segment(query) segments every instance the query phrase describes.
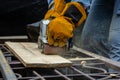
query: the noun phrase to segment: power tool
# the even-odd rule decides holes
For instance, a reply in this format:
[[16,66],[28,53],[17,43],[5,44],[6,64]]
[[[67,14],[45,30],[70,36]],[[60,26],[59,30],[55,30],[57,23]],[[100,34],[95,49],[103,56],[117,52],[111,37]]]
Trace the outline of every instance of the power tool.
[[40,25],[38,26],[40,26],[40,30],[38,40],[38,48],[41,49],[42,49],[42,53],[47,54],[59,54],[64,53],[70,48],[70,44],[71,44],[69,40],[69,43],[65,45],[67,46],[61,47],[56,47],[48,44],[46,33],[47,28],[49,23],[50,23],[50,20],[44,20],[44,19],[40,21]]
[[45,15],[44,19],[41,20],[39,26],[40,26],[40,30],[38,40],[38,48],[42,49],[42,52],[45,54],[54,54],[63,53],[69,50],[72,45],[72,40],[71,40],[73,36],[73,32],[74,28],[79,26],[83,23],[86,18],[86,13],[84,7],[81,3],[75,2],[73,2],[65,3],[64,0],[54,0],[53,7],[49,10],[48,11]]

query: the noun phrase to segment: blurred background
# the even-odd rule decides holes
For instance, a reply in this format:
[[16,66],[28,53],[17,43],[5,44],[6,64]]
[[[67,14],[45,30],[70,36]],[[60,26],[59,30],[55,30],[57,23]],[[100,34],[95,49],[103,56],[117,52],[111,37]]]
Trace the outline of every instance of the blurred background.
[[9,36],[20,35],[24,35],[28,34],[26,32],[26,25],[29,24],[39,21],[44,17],[44,15],[46,12],[48,8],[48,5],[47,0],[0,0],[0,36]]

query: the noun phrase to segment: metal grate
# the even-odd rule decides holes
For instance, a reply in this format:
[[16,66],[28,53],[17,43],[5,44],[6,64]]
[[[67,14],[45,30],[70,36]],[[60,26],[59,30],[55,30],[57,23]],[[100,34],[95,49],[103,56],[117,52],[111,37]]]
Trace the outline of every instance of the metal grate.
[[[69,67],[61,68],[25,68],[21,62],[5,47],[6,46],[2,44],[1,43],[0,48],[2,52],[3,54],[4,52],[4,56],[7,61],[6,65],[7,64],[9,64],[10,68],[13,72],[13,74],[9,73],[14,76],[15,74],[16,78],[13,80],[120,80],[120,72],[118,72],[114,70],[111,71],[113,72],[108,72],[109,69],[110,71],[110,68],[106,66],[107,65],[103,62],[99,60],[92,57],[86,56],[81,55],[81,60],[76,61],[71,59],[73,62],[73,66]],[[0,80],[8,79],[9,77],[9,76],[4,74],[6,70],[1,70],[5,68],[1,67],[0,66],[1,71],[0,78]],[[73,55],[72,55],[72,57],[77,57]],[[3,64],[1,63],[1,65],[5,65]]]

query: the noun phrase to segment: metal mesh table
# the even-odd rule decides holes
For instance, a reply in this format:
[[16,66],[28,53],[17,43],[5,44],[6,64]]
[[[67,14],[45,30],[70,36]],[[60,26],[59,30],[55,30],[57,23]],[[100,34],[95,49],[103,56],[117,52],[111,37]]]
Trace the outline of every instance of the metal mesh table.
[[[82,54],[81,55],[79,58],[79,61],[77,57],[76,60],[72,59],[72,57],[76,57],[78,55],[76,54],[69,55],[70,60],[73,61],[73,65],[71,67],[57,68],[28,68],[24,67],[22,63],[12,54],[10,50],[5,47],[6,46],[2,44],[1,43],[0,48],[3,54],[3,59],[4,57],[7,62],[3,64],[4,63],[0,62],[0,66],[1,66],[0,69],[1,69],[0,80],[8,79],[8,80],[12,80],[14,79],[15,80],[119,80],[120,78],[120,72],[117,71],[113,69],[113,71],[112,72],[108,72],[109,68],[110,69],[108,65],[107,67],[105,62],[104,64],[104,62],[93,57],[92,57]],[[8,69],[12,72],[10,73],[4,72],[8,70],[2,70],[4,69],[8,68],[10,68]],[[8,64],[5,68],[2,65],[5,65]],[[9,79],[12,76],[13,79]],[[66,58],[68,58],[67,56]],[[10,74],[11,76],[9,76]]]

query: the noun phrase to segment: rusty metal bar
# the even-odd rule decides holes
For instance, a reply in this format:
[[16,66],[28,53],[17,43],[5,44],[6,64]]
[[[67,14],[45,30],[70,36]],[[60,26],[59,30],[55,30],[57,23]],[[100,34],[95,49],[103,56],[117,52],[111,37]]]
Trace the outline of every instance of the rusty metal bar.
[[21,42],[28,42],[28,37],[25,35],[21,36],[6,36],[0,37],[0,43],[5,43],[3,42],[8,41]]
[[91,60],[98,60],[95,58],[70,58],[67,60],[74,61],[83,61],[86,60],[84,61]]
[[109,75],[103,78],[97,79],[100,80],[104,80],[111,79],[113,76],[115,78],[116,77],[120,75],[120,74],[116,74],[112,73],[114,74],[109,74]]
[[2,38],[3,40],[8,39],[27,39],[29,38],[25,35],[23,36],[6,36],[0,37],[0,41]]
[[81,74],[87,78],[91,80],[97,80],[93,78],[87,74],[86,74],[79,70],[73,67],[71,67],[73,70]]
[[17,79],[14,73],[8,64],[1,50],[0,51],[0,69],[2,73],[4,79],[7,80],[17,80]]
[[22,75],[17,73],[14,74],[18,77],[16,78],[22,78]]
[[[5,50],[4,53],[11,53],[11,52],[7,47],[6,49],[5,44],[0,44],[1,51],[3,48]],[[12,53],[11,55],[13,55]]]
[[115,61],[104,57],[102,56],[100,56],[96,54],[85,50],[77,47],[75,46],[74,45],[72,49],[87,55],[97,59],[105,63],[105,65],[106,63],[108,67],[109,65],[109,67],[114,69],[120,71],[120,62]]
[[67,80],[72,80],[70,78],[65,75],[62,74],[62,73],[55,69],[55,72],[60,75]]
[[33,71],[34,74],[38,76],[39,77],[34,79],[37,79],[45,80],[45,78],[43,77],[35,71]]
[[82,61],[81,64],[84,68],[92,69],[102,71],[103,73],[107,73],[107,71],[105,69],[101,68],[95,67],[88,65],[86,61]]

